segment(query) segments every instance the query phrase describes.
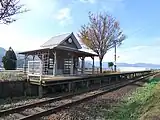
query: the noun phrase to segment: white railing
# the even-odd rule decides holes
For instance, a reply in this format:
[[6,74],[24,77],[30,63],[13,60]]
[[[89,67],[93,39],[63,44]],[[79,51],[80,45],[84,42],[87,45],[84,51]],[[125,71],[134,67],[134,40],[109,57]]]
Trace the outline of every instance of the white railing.
[[31,77],[39,77],[41,83],[42,73],[42,62],[40,61],[28,61],[28,68],[27,72],[28,70],[27,75],[28,79]]

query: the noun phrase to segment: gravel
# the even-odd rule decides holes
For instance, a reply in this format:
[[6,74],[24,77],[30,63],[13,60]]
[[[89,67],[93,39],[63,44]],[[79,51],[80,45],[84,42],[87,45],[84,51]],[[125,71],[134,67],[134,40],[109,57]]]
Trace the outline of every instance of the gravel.
[[109,111],[109,108],[114,107],[121,101],[123,97],[128,95],[132,93],[137,87],[142,86],[144,82],[138,82],[134,83],[125,87],[119,89],[113,92],[108,93],[103,95],[96,98],[72,107],[68,109],[63,110],[55,114],[50,115],[50,116],[43,117],[40,119],[45,120],[101,120],[105,119],[107,111]]
[[1,102],[0,106],[0,110],[5,110],[10,108],[14,108],[20,106],[29,104],[34,103],[36,102],[46,100],[51,98],[46,98],[48,97],[44,98],[40,98],[32,97],[34,98],[30,98],[26,99],[28,98],[24,99],[22,98],[21,100],[19,97],[19,100],[13,100],[9,99],[7,100],[3,100],[6,102]]

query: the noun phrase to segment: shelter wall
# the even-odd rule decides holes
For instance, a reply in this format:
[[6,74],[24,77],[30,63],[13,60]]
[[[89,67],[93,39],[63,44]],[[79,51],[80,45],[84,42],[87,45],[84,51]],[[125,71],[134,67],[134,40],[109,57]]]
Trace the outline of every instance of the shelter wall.
[[65,51],[57,51],[57,75],[61,75],[66,73],[65,68],[65,59],[69,61],[70,61],[73,56],[73,73],[76,74],[77,72],[78,66],[77,68],[78,64],[77,62],[79,62],[78,59],[79,58],[74,56],[70,53]]

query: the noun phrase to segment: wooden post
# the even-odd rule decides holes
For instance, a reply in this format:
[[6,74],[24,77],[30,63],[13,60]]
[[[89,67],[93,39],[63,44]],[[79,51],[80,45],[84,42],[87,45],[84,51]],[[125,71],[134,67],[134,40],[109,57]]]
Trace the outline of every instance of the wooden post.
[[68,91],[71,92],[71,82],[69,82],[68,85]]
[[87,89],[89,86],[89,80],[85,81],[87,82]]
[[34,74],[34,63],[35,55],[33,55],[33,63],[32,74]]
[[42,98],[43,96],[43,88],[41,84],[39,86],[39,97]]
[[92,66],[92,74],[94,74],[94,69],[95,71],[94,64],[94,56],[91,57],[93,61]]
[[100,88],[102,85],[102,80],[100,80]]
[[26,75],[27,71],[27,59],[28,55],[25,54],[24,63],[24,72]]
[[85,57],[82,57],[82,64],[81,69],[82,69],[81,73],[84,74],[85,66],[85,59],[84,61]]
[[134,72],[134,77],[136,77],[136,74]]
[[116,82],[118,82],[118,76],[116,76]]
[[73,73],[74,67],[74,59],[72,55],[71,58],[71,64],[70,75],[71,75],[75,74]]
[[53,52],[54,56],[54,60],[53,71],[53,76],[56,76],[57,70],[57,59],[56,50],[54,54]]
[[39,88],[37,89],[39,89],[38,93],[39,91],[39,96],[40,98],[43,97],[43,89],[42,82],[42,78],[43,70],[42,72],[43,67],[42,64],[42,60],[40,63],[40,77],[39,84]]
[[111,77],[109,77],[108,79],[109,81],[109,85],[111,82]]

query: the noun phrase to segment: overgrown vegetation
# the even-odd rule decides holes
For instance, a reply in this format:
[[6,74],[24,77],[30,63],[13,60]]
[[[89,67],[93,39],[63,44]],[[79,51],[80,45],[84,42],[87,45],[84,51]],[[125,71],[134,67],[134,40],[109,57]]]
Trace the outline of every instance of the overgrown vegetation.
[[117,107],[113,108],[110,112],[106,112],[106,119],[113,120],[151,120],[156,119],[156,120],[160,119],[160,83],[158,83],[160,80],[159,78],[154,78],[156,79],[153,79],[146,84],[145,83],[145,87],[143,87],[139,88],[128,97],[124,98],[124,101],[120,103]]

